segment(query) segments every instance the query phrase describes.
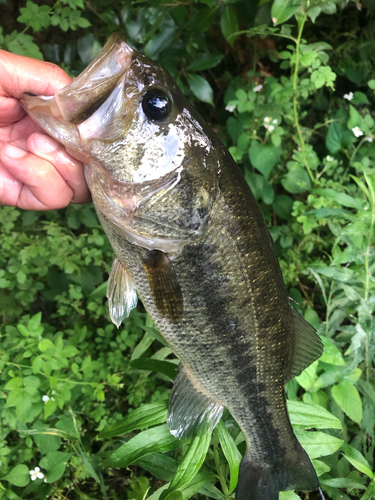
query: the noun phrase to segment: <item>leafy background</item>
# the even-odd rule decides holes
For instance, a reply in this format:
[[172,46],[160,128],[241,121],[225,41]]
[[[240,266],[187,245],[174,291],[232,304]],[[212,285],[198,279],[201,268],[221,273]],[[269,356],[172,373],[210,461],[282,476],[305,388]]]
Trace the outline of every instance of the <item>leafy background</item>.
[[[133,47],[161,62],[229,148],[261,206],[272,233],[289,293],[306,319],[316,327],[326,347],[322,357],[287,385],[288,406],[295,432],[312,459],[327,499],[375,499],[374,462],[375,435],[374,242],[375,206],[374,132],[375,72],[375,0],[259,0],[154,0],[149,2],[120,0],[62,0],[42,2],[0,0],[0,47],[9,51],[57,63],[74,77],[95,57],[112,31],[119,31]],[[0,332],[0,499],[144,499],[233,498],[245,439],[227,412],[213,434],[179,442],[166,429],[167,404],[177,362],[140,304],[118,330],[110,322],[104,293],[113,255],[91,205],[72,205],[63,210],[50,212],[28,212],[8,207],[0,207],[0,308],[2,316]],[[306,494],[280,493],[281,499],[319,498],[317,492]]]

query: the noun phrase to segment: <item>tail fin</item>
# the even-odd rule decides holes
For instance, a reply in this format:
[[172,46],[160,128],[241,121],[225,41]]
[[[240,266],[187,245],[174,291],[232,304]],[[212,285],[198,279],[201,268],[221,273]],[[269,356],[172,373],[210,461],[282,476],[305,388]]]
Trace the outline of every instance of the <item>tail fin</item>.
[[278,500],[280,491],[295,489],[305,491],[311,491],[319,488],[318,478],[310,460],[305,451],[300,446],[293,454],[285,456],[277,461],[270,463],[262,462],[252,457],[247,452],[241,464],[238,484],[235,499],[238,500]]

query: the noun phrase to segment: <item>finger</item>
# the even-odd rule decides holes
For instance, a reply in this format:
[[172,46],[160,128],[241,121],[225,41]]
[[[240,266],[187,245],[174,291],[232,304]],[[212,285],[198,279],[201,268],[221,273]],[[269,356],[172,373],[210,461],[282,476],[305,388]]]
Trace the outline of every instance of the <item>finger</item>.
[[10,96],[14,96],[18,99],[23,92],[30,92],[37,95],[53,95],[59,89],[70,83],[72,79],[66,72],[56,65],[51,63],[37,60],[28,57],[12,54],[0,49],[0,64],[2,76],[1,84]]
[[0,111],[1,109],[0,118],[0,126],[6,126],[19,121],[25,116],[25,112],[20,104],[19,100],[9,97],[0,97]]
[[73,196],[71,201],[75,203],[86,203],[92,199],[85,180],[84,173],[83,164],[67,153],[64,147],[48,136],[41,133],[35,133],[30,136],[27,142],[27,145],[30,152],[48,161],[54,166],[61,176],[73,191]]
[[[17,147],[12,145],[5,145],[1,151],[0,159],[8,174],[5,179],[5,186],[0,190],[0,194],[4,199],[3,203],[30,210],[51,210],[65,207],[71,200],[73,196],[73,191],[65,181],[53,165],[49,162]],[[13,185],[11,181],[12,177],[14,180]]]

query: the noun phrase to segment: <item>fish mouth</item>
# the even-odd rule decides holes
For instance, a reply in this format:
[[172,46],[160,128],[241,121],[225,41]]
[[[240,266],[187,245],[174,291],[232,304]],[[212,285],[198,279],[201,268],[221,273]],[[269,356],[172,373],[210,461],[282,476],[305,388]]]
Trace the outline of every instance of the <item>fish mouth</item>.
[[[82,141],[92,136],[92,125],[85,128],[85,122],[91,118],[115,92],[112,103],[108,104],[102,113],[108,122],[109,108],[113,107],[114,96],[119,102],[119,94],[124,84],[124,76],[131,64],[134,51],[123,39],[120,35],[115,33],[111,36],[102,50],[86,69],[68,85],[56,92],[54,96],[34,96],[30,94],[22,94],[21,99],[21,104],[25,110],[38,125],[50,135],[65,146],[72,155],[84,162],[88,162],[88,154],[84,150]],[[98,118],[96,118],[96,129],[98,126]]]

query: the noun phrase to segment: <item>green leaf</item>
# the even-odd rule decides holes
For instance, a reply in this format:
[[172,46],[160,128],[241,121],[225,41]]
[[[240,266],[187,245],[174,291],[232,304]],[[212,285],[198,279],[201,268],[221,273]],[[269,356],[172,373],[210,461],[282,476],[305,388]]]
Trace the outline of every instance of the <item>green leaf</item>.
[[318,194],[326,198],[331,199],[335,201],[341,205],[353,208],[360,210],[361,208],[361,203],[345,193],[341,192],[328,188],[324,189],[316,189],[312,192]]
[[104,463],[111,467],[126,467],[145,455],[152,453],[169,451],[180,447],[187,442],[184,440],[179,440],[172,436],[166,424],[149,429],[140,433],[121,446],[110,455],[109,459],[105,460]]
[[279,500],[300,500],[300,498],[297,494],[292,491],[283,491],[279,493]]
[[34,332],[38,331],[41,322],[42,314],[41,312],[40,312],[36,314],[29,320],[27,327],[30,332]]
[[300,443],[306,451],[311,459],[333,454],[342,447],[343,441],[333,436],[321,432],[307,431],[295,429],[295,433]]
[[187,76],[189,86],[193,94],[200,100],[207,103],[213,105],[213,91],[211,85],[202,77],[196,74],[188,74],[188,78]]
[[48,452],[47,455],[40,460],[40,467],[41,467],[47,470],[47,476],[46,474],[47,483],[51,483],[56,481],[61,478],[64,472],[72,453],[69,453],[57,451]]
[[234,34],[238,31],[238,23],[236,14],[227,4],[223,12],[220,21],[220,26],[224,37],[229,44],[233,47],[235,40]]
[[359,471],[366,475],[372,480],[374,479],[374,474],[371,469],[369,464],[363,455],[357,450],[353,447],[346,443],[344,443],[342,447],[342,452],[344,457]]
[[272,20],[275,25],[283,23],[286,21],[296,13],[300,5],[294,1],[296,0],[275,0],[272,5],[271,14]]
[[155,403],[141,406],[120,421],[112,425],[106,427],[98,434],[98,439],[106,439],[128,433],[133,431],[133,430],[146,428],[152,425],[156,425],[166,421],[168,413],[167,403]]
[[289,196],[283,195],[275,195],[274,198],[272,206],[278,216],[284,219],[289,219],[290,216],[292,212],[293,206],[293,200]]
[[298,401],[287,400],[288,410],[291,422],[294,428],[299,429],[309,429],[313,428],[322,429],[329,428],[342,430],[342,424],[340,420],[324,408],[321,406],[309,404]]
[[316,471],[318,476],[319,476],[329,471],[330,471],[330,467],[328,465],[321,461],[313,458],[312,463]]
[[192,440],[186,453],[175,474],[170,486],[170,490],[180,489],[188,485],[198,472],[206,456],[211,439],[211,430],[202,436],[197,436]]
[[360,425],[362,418],[362,402],[359,394],[357,388],[349,382],[344,380],[344,381],[332,387],[332,395],[334,399],[339,406],[344,412],[347,416]]
[[158,372],[162,373],[168,377],[173,381],[177,374],[177,365],[174,363],[168,361],[164,361],[143,357],[137,359],[130,362],[130,367],[140,370],[144,370]]
[[37,429],[23,430],[18,430],[19,434],[27,436],[28,435],[48,435],[61,437],[67,440],[69,440],[74,441],[78,439],[78,436],[71,433],[66,432],[62,430],[54,428],[44,428],[41,430]]
[[245,178],[250,187],[253,194],[256,200],[263,199],[264,203],[268,205],[272,203],[274,196],[274,192],[272,187],[269,181],[262,175],[246,171],[245,174]]
[[362,118],[355,108],[351,105],[349,105],[349,111],[350,115],[349,119],[347,123],[347,127],[351,130],[355,127],[357,126],[362,129],[363,120]]
[[54,349],[55,347],[53,343],[50,339],[46,338],[44,338],[38,343],[38,347],[41,352],[45,352],[49,349]]
[[215,430],[217,434],[224,455],[228,463],[230,470],[230,476],[229,493],[233,492],[237,484],[238,480],[239,470],[242,459],[242,456],[237,447],[224,422],[220,420]]
[[30,475],[29,470],[27,466],[23,464],[18,464],[4,477],[3,478],[15,486],[22,487],[26,486],[30,481]]
[[212,68],[218,65],[224,57],[223,54],[213,54],[205,53],[198,57],[194,59],[194,60],[187,68],[188,71],[200,71]]
[[282,178],[281,182],[284,188],[289,192],[293,194],[304,193],[311,185],[310,177],[305,169],[301,167],[297,167],[296,169],[291,170]]
[[263,174],[266,179],[269,179],[270,174],[273,168],[278,162],[280,158],[281,154],[281,147],[268,144],[263,144],[258,141],[253,140],[249,149],[249,157],[251,162],[253,166]]
[[338,153],[341,149],[344,149],[352,144],[355,140],[353,133],[345,128],[338,122],[332,122],[329,127],[328,132],[326,138],[326,146],[330,153],[334,154]]

